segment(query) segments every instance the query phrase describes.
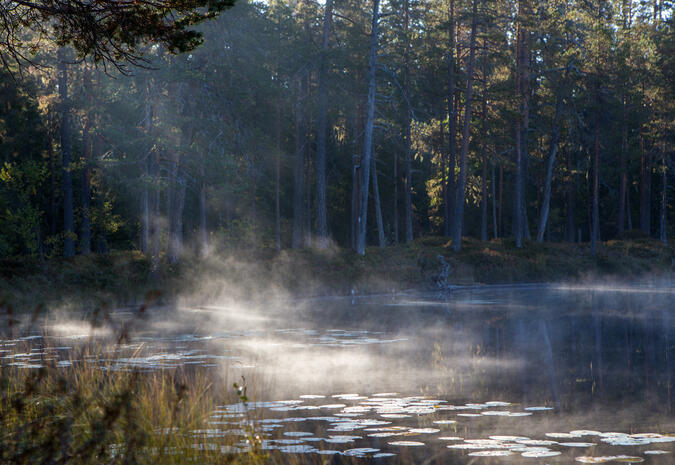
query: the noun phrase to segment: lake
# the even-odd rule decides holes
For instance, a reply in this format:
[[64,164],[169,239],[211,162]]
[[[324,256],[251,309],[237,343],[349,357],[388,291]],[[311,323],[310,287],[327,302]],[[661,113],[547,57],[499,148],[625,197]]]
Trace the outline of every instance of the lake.
[[525,285],[458,288],[442,293],[393,293],[388,295],[282,300],[249,306],[233,302],[206,305],[147,309],[139,319],[136,311],[112,311],[108,322],[93,329],[79,317],[45,321],[40,328],[18,328],[0,343],[2,362],[32,369],[50,361],[63,366],[78,362],[69,355],[71,347],[94,338],[109,339],[126,325],[129,338],[95,357],[107,369],[152,371],[203,366],[220,373],[224,382],[246,384],[249,402],[218,406],[204,430],[194,432],[201,442],[222,435],[242,436],[249,427],[261,435],[263,448],[309,457],[329,455],[337,462],[347,458],[386,463],[492,464],[625,463],[672,464],[675,460],[675,417],[673,410],[675,288],[666,286],[590,287]]

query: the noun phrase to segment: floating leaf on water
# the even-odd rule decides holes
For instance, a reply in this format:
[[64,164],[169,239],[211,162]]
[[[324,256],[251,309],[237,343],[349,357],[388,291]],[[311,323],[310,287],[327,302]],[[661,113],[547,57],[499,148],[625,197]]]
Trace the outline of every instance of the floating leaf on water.
[[278,447],[277,450],[284,453],[292,453],[296,454],[307,453],[317,452],[317,449],[311,446],[307,445],[289,445],[287,446]]
[[646,439],[644,438],[652,439],[659,438],[663,437],[663,435],[656,433],[638,433],[634,434],[630,434],[629,436],[633,438],[637,438]]
[[380,449],[370,448],[356,448],[352,449],[349,449],[343,452],[343,455],[348,456],[363,456],[366,454],[371,454],[376,453],[380,451]]
[[446,446],[446,447],[451,449],[472,450],[476,450],[489,448],[484,444],[480,444],[464,443],[462,444],[454,444]]
[[457,414],[457,416],[468,417],[478,417],[482,416],[480,414],[466,413],[459,413],[461,414]]
[[480,413],[483,415],[488,416],[510,416],[511,412],[507,411],[485,411]]
[[651,438],[650,441],[652,443],[660,443],[675,442],[675,436],[669,435],[664,435],[664,436],[657,438]]
[[380,416],[384,418],[398,419],[411,417],[411,415],[405,414],[381,414]]
[[394,397],[398,395],[398,393],[394,392],[386,392],[382,393],[379,393],[373,394],[373,397]]
[[349,436],[343,435],[345,436],[329,436],[329,438],[325,439],[325,442],[332,443],[336,443],[340,444],[352,442],[356,440],[357,439],[361,439],[361,436]]
[[464,439],[465,438],[453,436],[444,436],[437,438],[437,439],[445,441],[460,441]]
[[545,433],[545,436],[558,439],[568,439],[579,438],[583,436],[580,434],[564,433],[551,432],[553,433]]
[[519,446],[515,446],[517,447],[511,447],[510,449],[515,452],[546,452],[551,450],[551,449],[544,447]]
[[316,453],[323,455],[330,455],[341,454],[341,451],[335,450],[326,449],[322,450],[317,450]]
[[648,450],[643,452],[644,454],[653,455],[660,455],[669,454],[670,452],[671,451],[659,450]]
[[593,464],[612,462],[631,463],[637,463],[645,461],[640,457],[635,457],[623,455],[617,456],[584,456],[576,457],[575,460],[582,463]]
[[570,434],[572,434],[576,436],[599,436],[603,434],[602,432],[591,430],[575,430],[570,432]]
[[324,405],[320,405],[319,408],[328,409],[335,409],[347,407],[346,406],[345,404],[326,404]]
[[374,455],[373,454],[373,458],[383,458],[396,456],[396,454],[392,453],[378,453]]
[[529,439],[525,440],[520,440],[514,441],[520,444],[531,446],[548,446],[558,444],[556,441],[544,440],[540,440]]
[[534,406],[532,407],[527,407],[523,409],[526,411],[544,411],[553,410],[553,408],[552,407],[540,406]]
[[440,432],[440,429],[432,428],[413,428],[408,430],[409,433],[418,434],[434,434]]
[[313,436],[314,434],[315,433],[305,432],[296,432],[290,431],[292,432],[284,432],[283,434],[286,436],[294,437]]
[[500,456],[506,456],[513,455],[512,451],[506,450],[486,450],[484,451],[472,452],[468,454],[469,456],[486,457],[493,456],[491,457]]
[[389,442],[388,444],[393,446],[410,447],[414,447],[425,446],[425,444],[421,442],[411,441],[392,441],[394,442]]
[[299,398],[304,399],[318,399],[325,398],[325,396],[323,395],[318,395],[306,394],[304,395],[300,395]]
[[504,416],[513,417],[518,417],[531,416],[532,414],[532,412],[512,412],[507,415]]
[[433,421],[433,423],[441,425],[448,424],[453,424],[457,422],[454,420],[435,420],[437,421]]
[[486,402],[485,405],[491,407],[499,407],[511,405],[511,403],[510,402],[496,401],[488,401],[490,402]]
[[369,437],[382,438],[395,436],[404,434],[400,432],[379,432],[377,433],[373,433],[368,435]]
[[591,447],[596,445],[596,443],[582,442],[563,442],[558,444],[561,446],[570,447],[579,447],[584,448]]
[[526,451],[528,452],[522,452],[520,455],[524,457],[535,458],[551,457],[554,456],[561,455],[561,452],[555,451]]

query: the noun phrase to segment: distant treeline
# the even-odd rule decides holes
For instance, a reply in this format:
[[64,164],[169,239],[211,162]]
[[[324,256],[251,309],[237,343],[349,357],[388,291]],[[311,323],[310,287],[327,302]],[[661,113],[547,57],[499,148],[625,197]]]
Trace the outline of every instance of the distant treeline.
[[146,68],[128,68],[128,74],[81,59],[68,47],[43,48],[20,70],[6,66],[0,80],[0,255],[67,256],[118,249],[141,249],[156,267],[160,260],[176,263],[185,252],[206,253],[229,248],[297,248],[335,244],[364,253],[366,245],[387,246],[430,234],[450,236],[457,251],[463,235],[479,238],[514,237],[519,248],[525,240],[587,242],[594,253],[597,241],[648,235],[665,241],[673,231],[672,155],[675,144],[675,39],[672,1],[530,0],[358,0],[273,0],[262,3],[241,2],[199,27],[205,42],[192,52],[174,55],[160,45],[145,46]]

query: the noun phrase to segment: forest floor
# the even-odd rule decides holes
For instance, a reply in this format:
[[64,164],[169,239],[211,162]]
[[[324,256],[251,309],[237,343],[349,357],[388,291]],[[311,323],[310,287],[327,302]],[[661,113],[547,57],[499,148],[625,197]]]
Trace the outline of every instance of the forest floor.
[[269,298],[326,295],[365,294],[409,290],[437,289],[434,279],[441,271],[439,255],[451,266],[447,284],[462,285],[512,283],[597,281],[604,282],[624,282],[673,276],[675,248],[652,239],[606,242],[599,244],[597,256],[591,256],[588,244],[550,243],[538,244],[531,242],[518,250],[512,239],[501,239],[484,242],[467,237],[460,252],[453,252],[448,237],[423,237],[409,244],[381,248],[371,247],[363,257],[341,248],[272,251],[266,250],[245,250],[213,255],[205,259],[187,256],[179,265],[162,264],[156,276],[151,273],[149,260],[138,251],[130,251],[43,261],[20,258],[0,260],[0,313],[10,306],[17,312],[31,312],[40,304],[53,310],[140,305],[149,292],[160,295],[161,302],[169,303],[183,299],[195,303],[212,302],[222,298],[264,301]]

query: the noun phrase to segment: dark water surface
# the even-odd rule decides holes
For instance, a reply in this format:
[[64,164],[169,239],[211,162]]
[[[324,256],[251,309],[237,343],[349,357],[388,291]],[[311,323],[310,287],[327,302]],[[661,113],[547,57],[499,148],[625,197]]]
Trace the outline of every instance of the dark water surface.
[[[137,355],[120,357],[114,350],[98,357],[112,368],[152,370],[198,364],[222,371],[229,382],[246,379],[250,403],[221,406],[214,412],[207,430],[195,432],[199,437],[242,434],[250,426],[263,436],[263,447],[290,453],[359,457],[378,462],[477,464],[639,463],[675,464],[675,416],[673,404],[675,341],[675,287],[567,288],[555,286],[507,286],[455,290],[444,294],[403,294],[354,298],[323,298],[251,308],[235,304],[148,311],[143,323],[135,325],[123,352],[138,348]],[[32,368],[51,358],[68,365],[68,347],[92,333],[88,326],[65,322],[45,326],[40,332],[0,342],[2,363]],[[35,348],[20,354],[13,348],[32,340]],[[45,337],[54,339],[47,350],[38,348]],[[113,316],[118,323],[131,317],[122,312]]]

